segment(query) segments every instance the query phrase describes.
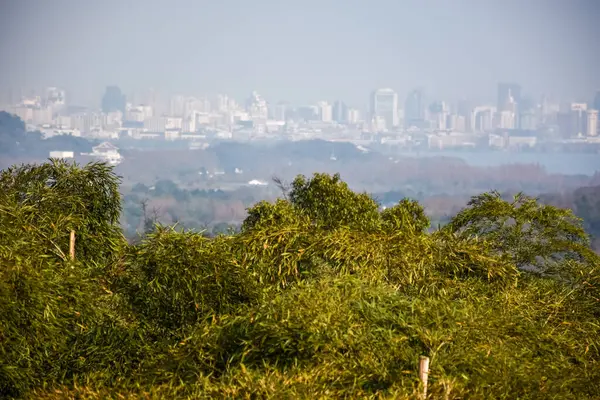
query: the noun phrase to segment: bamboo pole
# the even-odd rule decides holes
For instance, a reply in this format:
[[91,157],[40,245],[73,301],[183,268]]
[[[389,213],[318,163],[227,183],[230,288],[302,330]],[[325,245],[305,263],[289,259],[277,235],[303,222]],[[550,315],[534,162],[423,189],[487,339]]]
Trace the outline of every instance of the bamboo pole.
[[71,230],[70,235],[70,245],[69,247],[70,259],[73,260],[75,259],[75,230]]
[[421,356],[420,358],[419,365],[419,378],[423,385],[423,390],[422,399],[426,399],[427,397],[428,376],[429,372],[429,358],[425,356]]

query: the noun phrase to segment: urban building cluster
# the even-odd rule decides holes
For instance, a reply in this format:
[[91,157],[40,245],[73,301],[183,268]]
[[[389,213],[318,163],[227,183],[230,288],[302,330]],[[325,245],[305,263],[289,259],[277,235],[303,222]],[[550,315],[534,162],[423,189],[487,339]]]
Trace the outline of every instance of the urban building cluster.
[[477,105],[465,100],[452,103],[444,101],[428,101],[422,89],[414,89],[401,102],[397,92],[388,88],[374,90],[371,94],[368,109],[362,110],[348,106],[344,101],[320,101],[311,105],[295,105],[285,102],[268,103],[258,92],[252,92],[242,103],[224,94],[213,98],[176,95],[162,99],[154,90],[127,98],[116,85],[107,87],[101,101],[101,109],[96,110],[68,104],[64,90],[50,86],[44,92],[22,97],[1,107],[6,111],[17,115],[28,125],[28,129],[40,131],[47,137],[58,135],[71,135],[109,141],[126,137],[139,140],[150,139],[171,141],[188,140],[190,148],[203,148],[213,139],[242,141],[266,139],[282,139],[297,140],[318,138],[327,140],[359,142],[363,144],[373,143],[429,149],[480,148],[520,149],[546,145],[561,146],[577,145],[592,148],[600,148],[599,129],[600,90],[589,102],[561,102],[544,97],[536,101],[523,95],[521,86],[513,83],[499,83],[496,104]]

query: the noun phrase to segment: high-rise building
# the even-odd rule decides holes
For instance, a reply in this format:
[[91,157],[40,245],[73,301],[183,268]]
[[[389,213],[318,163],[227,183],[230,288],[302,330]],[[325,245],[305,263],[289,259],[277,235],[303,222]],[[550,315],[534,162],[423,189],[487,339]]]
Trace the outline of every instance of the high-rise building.
[[600,110],[600,90],[598,91],[597,91],[591,108],[595,110]]
[[539,122],[539,118],[538,114],[536,114],[535,110],[530,110],[521,113],[520,118],[520,125],[521,123],[520,129],[524,130],[528,130],[532,131],[537,129]]
[[416,89],[411,91],[407,97],[405,102],[404,113],[404,117],[405,127],[408,128],[414,126],[420,128],[424,127],[425,113],[425,109],[423,101],[423,93],[421,89]]
[[49,124],[53,122],[52,113],[52,109],[48,106],[44,107],[37,107],[32,109],[32,122],[37,125]]
[[514,83],[498,83],[497,104],[497,112],[508,111],[514,112],[515,120],[515,128],[519,128],[520,126],[519,118],[522,99],[521,90],[521,85]]
[[371,118],[380,117],[384,119],[387,130],[392,129],[398,125],[398,97],[396,92],[388,88],[382,88],[384,89],[379,89],[372,92],[370,104]]
[[571,124],[570,131],[570,136],[573,137],[583,136],[587,134],[587,124],[588,120],[587,113],[587,103],[572,103],[571,106],[570,120]]
[[186,100],[184,96],[180,95],[175,95],[171,97],[170,101],[169,114],[170,116],[183,117],[183,116],[185,112]]
[[432,103],[429,107],[429,116],[432,127],[437,130],[443,130],[447,129],[448,123],[448,119],[449,111],[446,103],[442,101]]
[[587,113],[587,136],[597,136],[598,134],[598,119],[599,111],[597,110],[588,110]]
[[270,109],[272,116],[273,119],[279,121],[286,121],[287,119],[288,104],[284,102],[279,102],[271,109]]
[[472,107],[468,101],[463,99],[458,101],[456,108],[456,113],[460,116],[464,118],[464,124],[462,128],[461,132],[472,132],[473,128],[471,115]]
[[515,113],[509,110],[504,110],[497,113],[497,127],[501,129],[515,129]]
[[187,117],[185,117],[182,123],[182,131],[186,133],[192,133],[196,132],[196,111],[192,111]]
[[521,86],[515,83],[499,83],[498,88],[497,111],[504,111],[510,102],[509,100],[511,97],[513,102],[519,105],[521,101]]
[[262,119],[266,120],[268,117],[268,109],[267,102],[254,90],[249,97],[246,102],[246,109],[249,113],[253,119]]
[[467,132],[467,119],[465,116],[461,115],[455,115],[456,117],[453,128],[452,129],[458,132]]
[[496,111],[495,107],[483,106],[473,108],[471,119],[472,117],[472,124],[474,132],[488,132],[493,130],[493,122]]
[[94,113],[86,113],[82,114],[76,114],[71,117],[71,126],[73,129],[77,129],[83,133],[87,134],[96,129],[100,129],[102,126],[103,119],[101,115]]
[[347,117],[347,123],[353,125],[358,123],[360,119],[360,115],[359,110],[353,108],[349,108],[348,110]]
[[219,94],[220,95],[217,95],[216,103],[216,107],[215,107],[218,112],[225,112],[229,111],[229,99],[227,95],[223,95]]
[[155,116],[147,118],[144,121],[144,128],[151,132],[164,132],[166,127],[166,122],[167,118],[163,116]]
[[318,102],[320,120],[323,122],[332,122],[333,118],[332,107],[332,105],[324,101],[322,101]]
[[45,104],[50,107],[59,107],[65,105],[65,91],[59,88],[53,87],[46,88]]
[[107,113],[114,111],[120,111],[125,115],[126,107],[126,97],[121,91],[119,87],[115,86],[107,86],[104,94],[102,100],[102,112]]
[[333,106],[333,120],[339,123],[344,123],[347,121],[348,117],[348,108],[344,102],[340,101],[336,101]]
[[312,121],[317,120],[317,119],[319,115],[319,108],[316,106],[300,106],[296,108],[295,113],[297,118],[301,120],[308,121]]

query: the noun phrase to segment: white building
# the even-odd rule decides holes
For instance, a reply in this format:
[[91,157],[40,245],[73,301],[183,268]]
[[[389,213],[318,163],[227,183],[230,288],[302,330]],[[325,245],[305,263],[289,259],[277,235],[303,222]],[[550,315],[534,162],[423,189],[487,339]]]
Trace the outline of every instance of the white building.
[[71,127],[80,131],[85,134],[89,133],[93,130],[101,128],[102,124],[102,116],[98,114],[94,113],[86,113],[84,114],[79,114],[71,116]]
[[55,121],[55,125],[60,128],[65,129],[70,129],[71,127],[71,116],[66,116],[60,115],[56,117]]
[[143,105],[138,106],[129,108],[126,113],[126,120],[131,121],[143,122],[145,119],[153,117],[153,110],[151,106]]
[[93,152],[92,150],[91,156],[96,157],[112,165],[118,165],[122,160],[122,156],[120,155],[116,146],[108,142],[104,142],[99,145],[92,148]]
[[49,153],[49,157],[51,158],[66,159],[70,159],[74,158],[74,152],[70,151],[50,151]]
[[359,110],[353,108],[349,108],[347,113],[348,117],[347,120],[348,124],[356,124],[358,123],[360,119],[360,115]]
[[153,116],[153,117],[146,118],[144,121],[144,128],[149,131],[152,132],[164,132],[166,127],[166,117],[157,116]]
[[385,120],[387,129],[392,129],[399,125],[398,112],[398,95],[394,90],[387,88],[383,88],[374,91],[371,95],[371,114],[372,118],[377,117],[381,117]]
[[12,112],[13,113],[26,123],[32,123],[33,121],[33,108],[28,106],[23,105],[21,106],[15,106]]
[[191,133],[196,132],[197,128],[196,124],[197,120],[196,115],[196,111],[193,111],[192,114],[187,117],[183,120],[182,127],[182,132]]
[[434,134],[428,135],[428,147],[432,149],[440,149],[456,147],[465,147],[467,146],[474,147],[473,136],[468,134],[462,133],[458,133],[442,134]]
[[218,96],[217,94],[216,107],[217,111],[221,112],[225,112],[229,111],[229,99],[227,95],[223,95],[219,94]]
[[515,113],[509,110],[505,110],[498,113],[497,114],[498,121],[497,122],[497,127],[501,129],[515,129]]
[[38,107],[33,108],[32,115],[32,123],[37,125],[50,124],[53,122],[53,118],[52,111],[50,107]]
[[333,121],[333,112],[332,105],[324,101],[321,101],[316,104],[318,105],[320,118],[322,122],[327,122],[329,123]]
[[53,107],[60,107],[65,105],[65,91],[61,89],[54,87],[47,87],[46,90],[46,96],[45,101],[48,106]]
[[268,184],[267,182],[255,179],[248,182],[248,185],[257,186],[267,186]]
[[268,117],[268,111],[267,102],[255,91],[253,91],[250,96],[247,100],[246,104],[246,108],[250,115],[252,119],[262,119],[266,120]]
[[166,129],[164,133],[164,136],[166,140],[177,140],[181,138],[181,131],[178,129]]
[[590,137],[597,136],[598,134],[598,114],[599,114],[598,110],[591,110],[591,109],[587,111],[587,136]]
[[183,118],[177,117],[167,117],[165,121],[165,130],[169,130],[176,129],[181,130],[182,128],[183,122]]
[[493,130],[494,126],[494,116],[496,112],[496,107],[486,106],[478,106],[473,109],[471,116],[471,126],[474,127],[475,132],[485,132]]
[[103,127],[107,129],[116,129],[121,127],[122,125],[123,114],[122,112],[117,110],[118,111],[113,111],[109,112],[103,116]]
[[44,128],[39,129],[45,139],[55,136],[66,135],[77,137],[81,137],[81,133],[78,129],[74,129],[57,127],[50,127]]

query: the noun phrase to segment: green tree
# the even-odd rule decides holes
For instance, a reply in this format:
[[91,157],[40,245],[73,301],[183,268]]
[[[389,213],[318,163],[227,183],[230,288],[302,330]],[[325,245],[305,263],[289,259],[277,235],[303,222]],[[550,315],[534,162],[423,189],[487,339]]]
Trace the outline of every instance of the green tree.
[[121,211],[121,200],[119,192],[120,178],[114,174],[112,168],[104,163],[90,163],[83,167],[75,163],[70,164],[63,160],[51,159],[48,163],[37,165],[26,165],[6,169],[0,173],[0,191],[2,195],[2,203],[11,207],[27,210],[27,223],[42,233],[49,229],[59,229],[62,233],[61,239],[48,248],[68,250],[68,240],[70,231],[75,229],[77,240],[76,256],[89,261],[101,262],[113,257],[124,243],[124,238],[119,226]]
[[381,215],[385,228],[391,231],[401,231],[414,234],[423,233],[429,228],[430,222],[422,206],[416,201],[405,198],[394,206],[386,209],[381,214]]
[[[0,172],[0,325],[0,396],[20,396],[30,385],[40,385],[48,379],[62,379],[78,362],[73,346],[90,331],[92,325],[100,322],[104,313],[103,299],[106,293],[102,288],[108,286],[108,268],[119,256],[125,243],[118,224],[121,209],[118,188],[118,177],[103,163],[92,163],[83,167],[57,160],[40,165],[25,165]],[[69,238],[71,229],[76,231],[76,261],[69,259]]]
[[596,257],[589,247],[589,239],[582,225],[582,221],[574,215],[572,211],[538,203],[536,199],[519,193],[510,201],[504,200],[498,192],[491,192],[475,196],[469,201],[468,206],[456,215],[444,229],[458,234],[463,237],[480,237],[493,244],[495,251],[510,258],[519,268],[534,268],[537,272],[548,273],[557,272],[556,268],[563,260],[571,259],[582,261],[595,261]]
[[366,193],[356,193],[351,190],[346,183],[342,181],[339,174],[331,175],[315,173],[311,180],[301,175],[295,178],[291,185],[288,198],[295,208],[309,217],[314,225],[326,229],[334,229],[338,227],[345,226],[361,230],[376,230],[380,224],[380,218],[378,210],[378,204]]

